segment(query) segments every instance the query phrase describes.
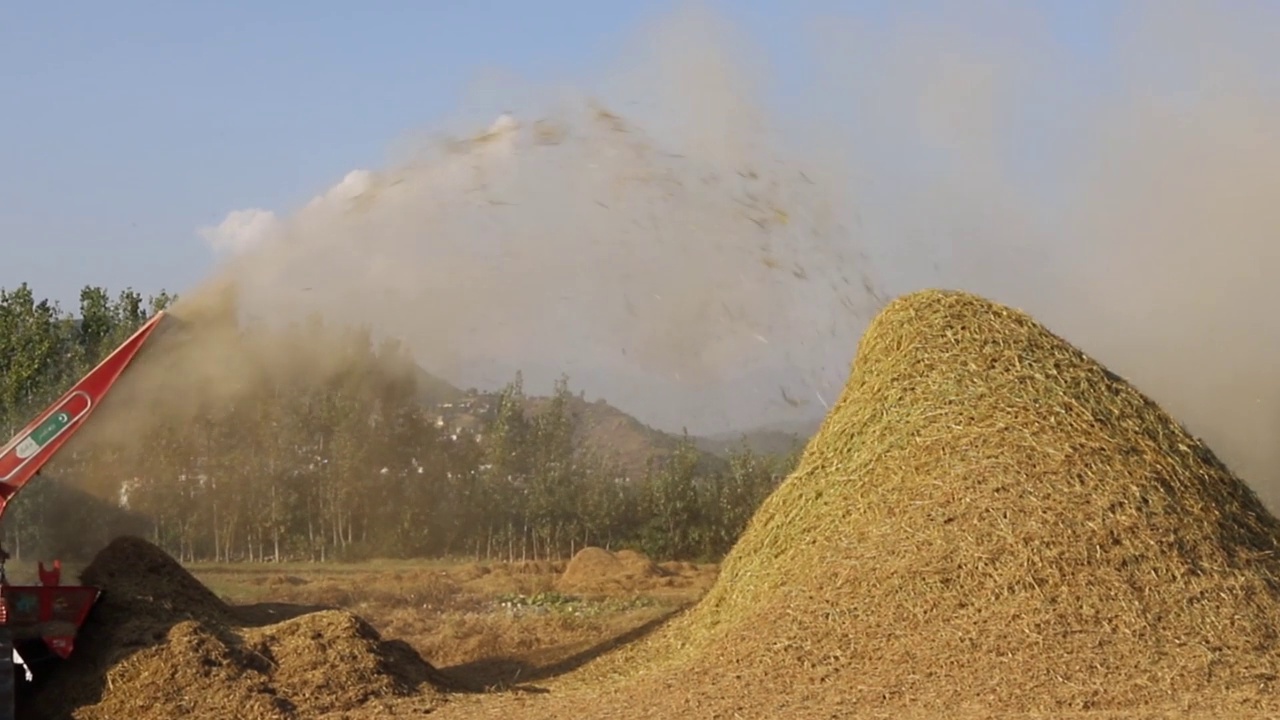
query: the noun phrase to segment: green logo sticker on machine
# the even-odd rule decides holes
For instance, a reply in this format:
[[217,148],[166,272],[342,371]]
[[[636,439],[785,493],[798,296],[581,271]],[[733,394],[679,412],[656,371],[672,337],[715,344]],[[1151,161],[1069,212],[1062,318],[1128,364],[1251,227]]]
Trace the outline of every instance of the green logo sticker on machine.
[[65,412],[59,412],[54,414],[47,419],[31,433],[30,437],[37,445],[42,446],[58,435],[70,422],[71,418],[69,414]]
[[67,412],[58,412],[53,414],[31,432],[16,448],[17,453],[20,458],[30,457],[51,440],[57,437],[70,423],[72,418]]

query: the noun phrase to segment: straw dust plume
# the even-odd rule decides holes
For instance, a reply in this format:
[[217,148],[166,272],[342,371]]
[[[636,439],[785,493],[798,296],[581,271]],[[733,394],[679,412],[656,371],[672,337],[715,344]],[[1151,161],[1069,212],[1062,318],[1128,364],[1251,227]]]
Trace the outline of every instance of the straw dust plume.
[[[1280,496],[1280,383],[1274,378],[1280,335],[1270,313],[1279,293],[1268,280],[1280,261],[1280,205],[1271,198],[1280,182],[1280,104],[1272,68],[1279,26],[1263,4],[1180,3],[1107,5],[1097,37],[1072,36],[1062,7],[987,3],[929,6],[875,25],[864,19],[814,16],[808,35],[815,71],[789,77],[786,107],[771,113],[761,99],[769,80],[745,69],[743,45],[706,11],[684,11],[641,34],[640,51],[609,77],[604,113],[579,93],[547,93],[539,106],[514,111],[472,139],[412,155],[376,172],[357,172],[295,214],[243,210],[206,234],[218,246],[239,248],[218,276],[218,287],[235,287],[245,312],[279,321],[319,310],[336,319],[363,321],[409,342],[422,365],[461,385],[497,385],[521,367],[535,388],[565,370],[579,386],[661,426],[698,431],[750,426],[819,412],[844,382],[850,356],[880,289],[895,294],[930,285],[963,288],[1024,308],[1132,381],[1204,437],[1273,505]],[[792,409],[779,398],[780,383],[808,404]]]
[[811,416],[818,404],[803,386],[817,376],[794,351],[818,345],[853,312],[869,317],[876,304],[868,266],[841,208],[853,206],[842,184],[831,182],[823,165],[774,127],[757,96],[755,80],[741,71],[737,42],[712,14],[693,8],[641,32],[637,47],[602,84],[615,96],[598,101],[584,92],[549,93],[542,105],[505,114],[471,136],[419,151],[375,172],[357,171],[298,211],[282,217],[261,209],[239,210],[203,233],[214,247],[232,251],[219,277],[221,290],[234,290],[244,313],[276,323],[318,312],[330,319],[363,323],[408,342],[422,366],[462,386],[496,387],[521,369],[534,392],[545,390],[559,373],[568,372],[573,384],[667,429],[718,430],[734,425],[755,425],[763,413],[792,409],[780,399],[779,385],[789,385]]

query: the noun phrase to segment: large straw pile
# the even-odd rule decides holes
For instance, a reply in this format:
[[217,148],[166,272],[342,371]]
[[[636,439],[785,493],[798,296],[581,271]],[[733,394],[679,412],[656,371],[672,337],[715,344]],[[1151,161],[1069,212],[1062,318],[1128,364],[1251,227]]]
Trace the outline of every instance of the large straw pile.
[[250,627],[239,621],[237,614],[159,548],[137,538],[120,538],[103,550],[82,574],[83,582],[102,588],[105,595],[78,639],[74,654],[24,710],[24,717],[143,720],[177,718],[234,718],[274,720],[313,717],[415,694],[430,705],[438,696],[429,683],[435,672],[406,646],[384,642],[373,628],[359,618],[340,610],[310,613],[267,627]]
[[[848,385],[792,476],[766,501],[725,563],[719,581],[699,606],[656,636],[596,666],[592,681],[613,673],[623,682],[566,693],[545,706],[548,716],[575,714],[570,705],[628,708],[630,717],[693,715],[730,717],[963,716],[1066,711],[1200,710],[1208,716],[1236,717],[1280,709],[1275,687],[1280,667],[1280,560],[1276,555],[1280,526],[1246,486],[1151,400],[1022,313],[963,293],[927,291],[900,298],[880,313],[863,338]],[[538,718],[538,702],[521,710]]]

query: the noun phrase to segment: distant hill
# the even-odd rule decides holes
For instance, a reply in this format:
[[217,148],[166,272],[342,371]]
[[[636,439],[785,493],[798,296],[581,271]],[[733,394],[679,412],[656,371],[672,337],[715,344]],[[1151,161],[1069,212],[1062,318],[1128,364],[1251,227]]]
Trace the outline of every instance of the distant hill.
[[[617,463],[629,478],[642,478],[646,473],[650,459],[661,459],[670,455],[677,447],[680,438],[645,425],[637,419],[602,400],[589,402],[579,396],[570,399],[569,411],[578,423],[577,444],[586,451]],[[451,432],[479,430],[498,407],[498,394],[462,390],[424,371],[419,376],[419,399],[439,415],[441,424]],[[547,409],[550,397],[532,396],[527,398],[526,411],[534,415]],[[704,459],[710,467],[718,467],[724,462],[709,452]]]
[[[569,412],[579,420],[579,444],[587,451],[617,462],[630,478],[640,478],[645,475],[651,458],[660,460],[669,456],[681,442],[679,436],[652,427],[602,399],[591,401],[575,395],[570,401]],[[821,419],[768,425],[746,431],[691,438],[696,448],[704,454],[702,460],[708,470],[723,468],[727,456],[744,445],[756,453],[764,455],[786,454],[802,447],[816,431]],[[424,370],[420,370],[418,380],[420,401],[436,410],[442,417],[447,427],[457,429],[476,429],[496,405],[497,394],[463,390]],[[536,414],[546,408],[550,398],[533,396],[528,398],[528,410]]]
[[441,403],[456,402],[462,399],[466,394],[463,390],[419,367],[416,374],[416,380],[418,391],[419,401],[428,405],[436,405]]
[[803,448],[817,431],[821,423],[821,417],[805,420],[770,424],[744,431],[722,433],[697,438],[696,443],[702,451],[725,457],[745,446],[753,452],[762,455],[776,455],[787,454]]
[[[579,443],[582,448],[619,464],[628,477],[635,479],[645,477],[650,459],[663,460],[674,452],[681,440],[678,436],[653,428],[602,399],[591,402],[575,396],[569,403],[569,411],[578,421]],[[702,462],[709,471],[723,467],[723,460],[714,454],[703,450]],[[530,411],[537,413],[546,408],[550,398],[533,396],[528,402]]]
[[779,431],[765,430],[740,433],[726,433],[708,437],[697,437],[694,442],[702,451],[722,457],[727,457],[745,447],[754,453],[762,455],[783,455],[803,447],[809,438],[803,438],[796,434]]

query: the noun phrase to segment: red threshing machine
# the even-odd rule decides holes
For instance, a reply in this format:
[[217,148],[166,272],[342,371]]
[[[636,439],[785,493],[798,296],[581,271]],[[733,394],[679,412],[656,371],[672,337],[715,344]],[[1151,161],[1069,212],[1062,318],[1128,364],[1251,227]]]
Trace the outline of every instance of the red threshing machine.
[[[15,585],[9,583],[3,568],[9,554],[0,548],[0,720],[13,720],[16,716],[16,693],[18,663],[27,682],[32,680],[31,660],[42,656],[64,659],[71,655],[77,633],[100,596],[99,588],[61,584],[61,562],[55,559],[49,569],[39,563],[39,585]],[[0,449],[0,517],[15,496],[84,423],[101,402],[165,316],[165,312],[158,312],[126,341]]]

